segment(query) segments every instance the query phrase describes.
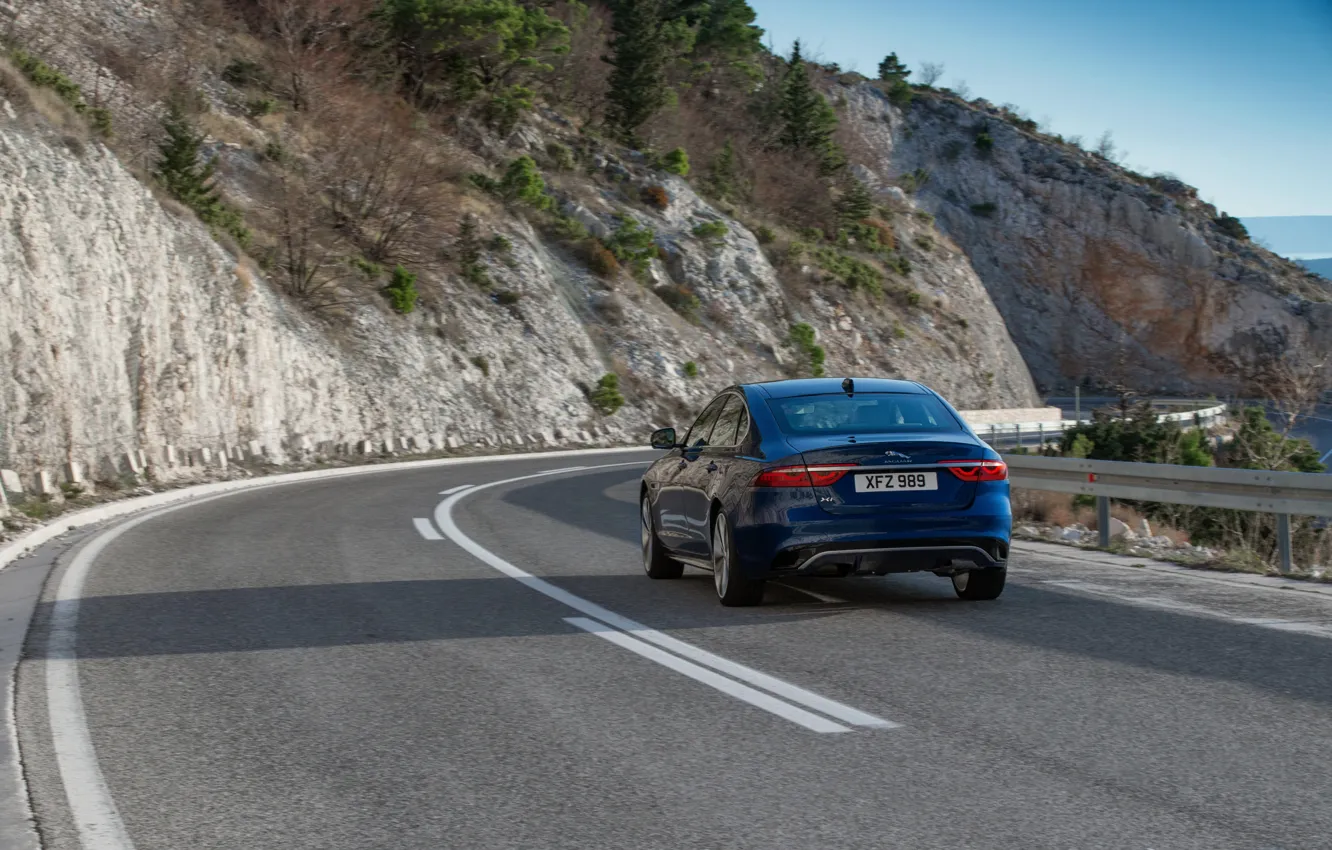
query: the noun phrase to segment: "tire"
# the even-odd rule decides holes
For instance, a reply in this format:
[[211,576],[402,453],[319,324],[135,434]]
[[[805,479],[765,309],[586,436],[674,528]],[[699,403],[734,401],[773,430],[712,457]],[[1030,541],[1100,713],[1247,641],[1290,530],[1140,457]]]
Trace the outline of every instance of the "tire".
[[730,524],[724,513],[718,512],[713,522],[712,543],[712,558],[714,581],[719,599],[723,606],[732,607],[757,606],[763,601],[765,581],[761,579],[753,579],[740,575]]
[[952,579],[953,587],[958,597],[965,600],[980,601],[997,599],[1003,592],[1006,581],[1006,568],[989,568],[953,574]]
[[657,537],[649,497],[645,492],[640,500],[641,542],[644,569],[648,577],[655,579],[676,579],[682,577],[684,565],[667,557]]

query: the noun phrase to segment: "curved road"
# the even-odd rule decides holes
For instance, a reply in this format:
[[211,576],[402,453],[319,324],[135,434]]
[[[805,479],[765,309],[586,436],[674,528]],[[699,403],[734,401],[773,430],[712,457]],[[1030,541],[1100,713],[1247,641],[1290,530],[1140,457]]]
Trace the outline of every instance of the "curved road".
[[[773,586],[760,609],[720,608],[707,573],[689,570],[681,581],[650,582],[640,571],[636,502],[644,454],[479,463],[277,487],[196,503],[92,536],[60,558],[34,618],[18,680],[17,714],[26,775],[45,847],[65,850],[567,848],[1022,848],[1312,848],[1332,845],[1332,596],[1273,591],[1155,569],[1130,569],[1052,548],[1019,552],[1006,596],[994,603],[960,603],[947,581],[928,575]],[[539,475],[574,463],[606,467]]]

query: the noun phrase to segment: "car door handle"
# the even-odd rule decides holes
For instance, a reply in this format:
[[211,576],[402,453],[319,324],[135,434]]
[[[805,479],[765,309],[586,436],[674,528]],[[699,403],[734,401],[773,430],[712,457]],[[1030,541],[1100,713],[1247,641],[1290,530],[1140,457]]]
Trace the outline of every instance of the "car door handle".
[[715,462],[711,462],[706,468],[708,472],[713,472],[717,471],[719,467]]

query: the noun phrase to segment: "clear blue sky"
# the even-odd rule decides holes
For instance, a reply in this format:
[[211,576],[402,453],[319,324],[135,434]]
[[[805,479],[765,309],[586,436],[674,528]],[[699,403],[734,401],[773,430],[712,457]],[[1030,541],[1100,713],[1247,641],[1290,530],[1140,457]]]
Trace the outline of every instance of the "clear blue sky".
[[1200,196],[1236,216],[1332,215],[1332,0],[1121,0],[1111,3],[1071,0],[750,0],[775,49],[784,53],[797,36],[821,58],[874,77],[879,61],[891,51],[914,69],[927,60],[947,67],[939,86],[965,79],[973,97],[1016,104],[1037,120],[1047,119],[1052,133],[1083,136],[1090,144],[1106,129],[1112,130],[1129,166],[1146,173],[1171,172],[1200,189]]

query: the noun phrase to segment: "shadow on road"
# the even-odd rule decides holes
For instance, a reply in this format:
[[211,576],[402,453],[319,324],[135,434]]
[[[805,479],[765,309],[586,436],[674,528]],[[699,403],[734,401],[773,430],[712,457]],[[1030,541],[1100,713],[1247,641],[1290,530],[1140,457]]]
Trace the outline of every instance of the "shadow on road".
[[[851,608],[874,610],[1020,648],[1025,646],[1170,673],[1236,682],[1304,700],[1332,703],[1332,640],[1146,608],[1013,583],[997,603],[959,604],[947,581],[926,573],[878,578],[792,580],[788,583],[843,599],[847,604],[824,609],[826,615]],[[559,481],[544,482],[505,493],[504,502],[550,517],[566,525],[637,545],[637,472],[614,471],[580,477],[576,490]],[[749,624],[757,615],[750,609],[731,610],[719,617],[708,610],[717,604],[709,586],[689,591],[683,605],[656,610],[650,623],[666,629]],[[558,579],[561,585],[595,600],[604,588],[579,586],[599,579],[581,576]],[[872,619],[862,627],[867,641],[875,639]],[[769,592],[770,611],[776,592]]]

